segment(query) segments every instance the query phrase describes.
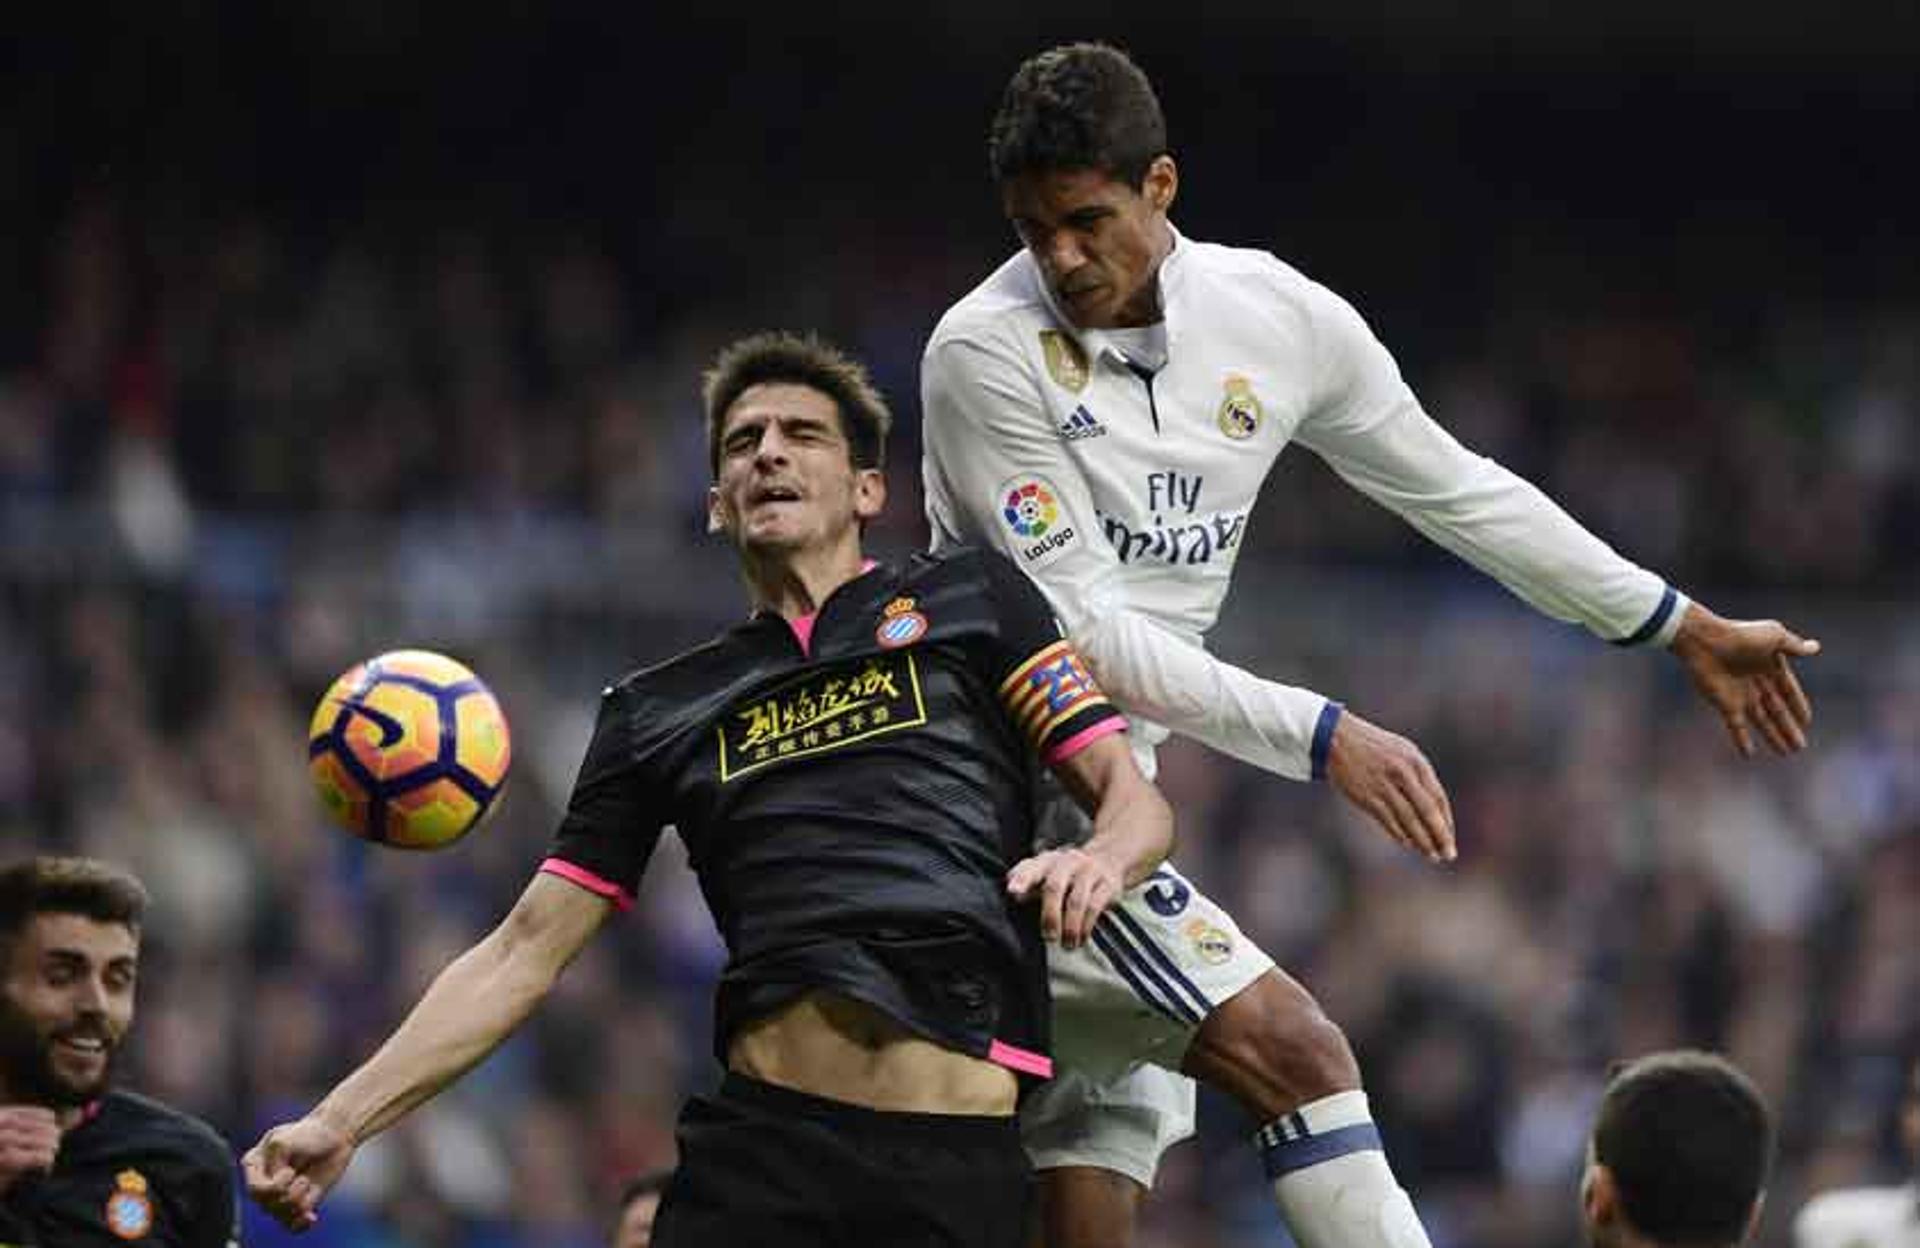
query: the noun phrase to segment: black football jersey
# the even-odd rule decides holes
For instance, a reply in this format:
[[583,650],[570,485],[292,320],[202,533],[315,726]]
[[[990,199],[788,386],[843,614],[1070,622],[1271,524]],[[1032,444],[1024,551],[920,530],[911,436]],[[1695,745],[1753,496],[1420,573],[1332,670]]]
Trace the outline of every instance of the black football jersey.
[[169,1248],[226,1248],[239,1242],[233,1159],[226,1143],[202,1121],[139,1095],[113,1090],[89,1108],[86,1118],[63,1135],[52,1171],[19,1177],[0,1197],[0,1248],[125,1248],[130,1244]]
[[1013,904],[1004,887],[1009,867],[1032,852],[1034,784],[1038,761],[1055,761],[1124,723],[1065,640],[1039,592],[999,555],[965,549],[914,557],[902,570],[876,565],[833,592],[805,630],[765,611],[705,645],[605,690],[594,736],[545,869],[629,902],[664,825],[676,826],[730,955],[716,998],[716,1043],[722,1059],[737,1028],[812,989],[826,989],[863,1001],[933,1041],[1034,1075],[1047,1073],[1045,961],[1034,906]]

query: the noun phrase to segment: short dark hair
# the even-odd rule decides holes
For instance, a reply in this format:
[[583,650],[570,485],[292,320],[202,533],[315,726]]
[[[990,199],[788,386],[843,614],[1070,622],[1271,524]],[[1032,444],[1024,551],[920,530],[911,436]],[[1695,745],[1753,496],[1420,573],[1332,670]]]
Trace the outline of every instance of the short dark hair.
[[817,390],[835,402],[855,468],[883,468],[886,443],[892,419],[887,405],[862,364],[817,336],[764,331],[738,340],[723,348],[703,378],[703,394],[708,433],[710,468],[717,478],[721,459],[721,436],[727,412],[746,390],[758,384],[797,384]]
[[42,914],[79,914],[99,922],[123,924],[138,934],[148,901],[148,892],[133,874],[101,860],[77,857],[40,856],[0,866],[0,952],[6,952],[34,916]]
[[1024,174],[1083,169],[1099,170],[1138,189],[1153,161],[1168,151],[1166,127],[1159,101],[1147,76],[1124,52],[1107,44],[1083,42],[1051,48],[1024,61],[1008,84],[991,127],[988,145],[989,164],[996,182],[1003,184]]
[[1771,1115],[1755,1085],[1726,1059],[1705,1052],[1682,1050],[1652,1054],[1623,1066],[1606,1087],[1593,1132],[1593,1159],[1613,1173],[1624,1217],[1639,1234],[1664,1244],[1733,1245],[1742,1239],[1766,1179],[1774,1133]]

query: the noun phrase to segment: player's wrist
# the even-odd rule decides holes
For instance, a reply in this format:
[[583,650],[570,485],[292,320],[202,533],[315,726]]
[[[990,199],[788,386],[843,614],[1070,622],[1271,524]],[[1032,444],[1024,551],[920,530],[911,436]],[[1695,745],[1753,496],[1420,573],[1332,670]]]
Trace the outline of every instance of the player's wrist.
[[356,1114],[347,1106],[329,1097],[309,1111],[308,1119],[347,1142],[351,1146],[357,1147],[368,1133],[365,1129],[368,1116]]

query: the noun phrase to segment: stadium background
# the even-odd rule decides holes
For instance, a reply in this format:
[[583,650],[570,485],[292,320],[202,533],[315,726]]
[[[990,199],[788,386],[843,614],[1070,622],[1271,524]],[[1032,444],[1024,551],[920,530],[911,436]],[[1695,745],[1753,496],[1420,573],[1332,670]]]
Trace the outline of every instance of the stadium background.
[[[1076,14],[1000,4],[670,15],[638,5],[514,16],[350,0],[324,5],[35,6],[18,15],[0,101],[0,822],[6,850],[83,850],[131,863],[158,897],[129,1082],[205,1115],[242,1148],[362,1057],[438,967],[505,909],[542,853],[606,678],[698,639],[741,611],[726,552],[703,535],[696,373],[719,342],[762,326],[817,328],[866,356],[900,412],[885,551],[918,543],[915,361],[935,317],[1011,248],[983,169],[982,134],[1001,85],[1023,55],[1068,37],[1108,37],[1133,50],[1159,85],[1185,178],[1176,219],[1192,236],[1269,247],[1356,300],[1444,423],[1541,484],[1616,544],[1729,613],[1780,614],[1828,643],[1804,674],[1818,707],[1814,749],[1803,759],[1742,764],[1659,656],[1620,653],[1535,616],[1349,492],[1307,454],[1286,458],[1258,514],[1218,649],[1338,696],[1429,749],[1460,813],[1462,862],[1438,873],[1392,850],[1324,791],[1290,785],[1190,747],[1168,750],[1163,781],[1183,817],[1182,864],[1317,991],[1363,1051],[1377,1114],[1439,1246],[1567,1245],[1582,1131],[1610,1058],[1676,1042],[1724,1046],[1763,1083],[1786,1128],[1763,1243],[1777,1245],[1806,1190],[1898,1172],[1888,1113],[1920,1018],[1920,636],[1913,611],[1920,536],[1920,257],[1913,162],[1920,13],[1908,5],[1308,6],[1256,13],[1135,5]],[[360,1162],[308,1244],[375,1247],[594,1243],[619,1175],[669,1160],[676,1103],[714,1077],[705,1028],[715,939],[681,865],[663,850],[637,909],[584,956],[542,1014],[494,1060]],[[517,769],[498,819],[457,850],[431,858],[362,850],[322,824],[303,777],[303,728],[312,698],[351,660],[404,644],[448,649],[491,680],[516,726]],[[1238,1112],[1207,1100],[1201,1138],[1172,1155],[1145,1242],[1223,1248],[1280,1243]],[[281,1243],[249,1209],[250,1243]]]

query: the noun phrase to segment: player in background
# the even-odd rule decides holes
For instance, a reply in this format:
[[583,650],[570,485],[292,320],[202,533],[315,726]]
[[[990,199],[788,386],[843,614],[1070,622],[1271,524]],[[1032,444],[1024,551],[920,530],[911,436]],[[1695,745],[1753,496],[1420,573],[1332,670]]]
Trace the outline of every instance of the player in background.
[[1809,1200],[1794,1222],[1795,1248],[1920,1248],[1920,1056],[1911,1061],[1900,1106],[1899,1128],[1909,1171],[1909,1181],[1895,1186],[1846,1188],[1823,1193]]
[[[1117,713],[1093,684],[1032,584],[991,552],[918,557],[899,570],[863,559],[860,532],[885,503],[882,457],[889,413],[860,366],[815,341],[768,334],[733,344],[706,378],[712,524],[733,542],[755,614],[709,643],[610,686],[551,854],[504,923],[444,971],[389,1041],[302,1120],[270,1130],[244,1161],[250,1193],[286,1225],[305,1229],[360,1142],[389,1126],[483,1058],[532,1011],[611,911],[629,905],[665,824],[677,827],[730,955],[716,995],[716,1053],[727,1070],[718,1094],[690,1100],[679,1122],[680,1159],[651,1234],[659,1245],[902,1243],[1009,1248],[1022,1242],[1030,1174],[1014,1122],[1019,1077],[1048,1074],[1045,938],[1077,944],[1112,898],[1162,860],[1171,842],[1171,812],[1134,764]],[[1081,850],[1033,853],[1032,782],[1042,760],[1088,807],[1097,831]]]
[[657,1170],[635,1176],[622,1186],[609,1248],[651,1248],[652,1234],[662,1196],[672,1171]]
[[[940,320],[923,356],[924,481],[935,548],[964,541],[1001,548],[1042,587],[1067,632],[1150,748],[1172,730],[1291,779],[1324,778],[1400,843],[1440,863],[1456,853],[1449,799],[1420,750],[1326,697],[1222,662],[1205,650],[1263,480],[1291,441],[1315,451],[1346,480],[1555,619],[1578,621],[1609,642],[1670,648],[1746,756],[1761,742],[1782,754],[1804,748],[1811,709],[1787,662],[1818,650],[1776,622],[1729,622],[1613,552],[1532,486],[1457,442],[1422,410],[1385,349],[1347,302],[1265,252],[1188,240],[1168,220],[1180,181],[1158,102],[1143,72],[1115,48],[1081,43],[1035,55],[1015,73],[992,125],[988,153],[1005,211],[1023,247]],[[1087,949],[1053,952],[1057,1052],[1066,1073],[1022,1112],[1054,1248],[1122,1245],[1166,1143],[1191,1132],[1193,1086],[1138,1062],[1188,1072],[1237,1098],[1261,1124],[1255,1137],[1283,1217],[1302,1248],[1426,1244],[1426,1237],[1381,1152],[1351,1048],[1306,990],[1239,933],[1228,916],[1170,868],[1116,906]]]
[[1750,1080],[1727,1060],[1704,1052],[1680,1050],[1652,1054],[1629,1063],[1610,1080],[1597,1113],[1580,1193],[1584,1228],[1593,1248],[1734,1248],[1751,1240],[1759,1221],[1775,1135],[1770,1112]]
[[110,1087],[115,1059],[133,1023],[146,889],[132,875],[99,860],[42,856],[0,866],[0,1106],[0,1244],[22,1248],[97,1248],[134,1241],[173,1248],[227,1248],[238,1243],[232,1157],[225,1143],[206,1123],[157,1102]]

